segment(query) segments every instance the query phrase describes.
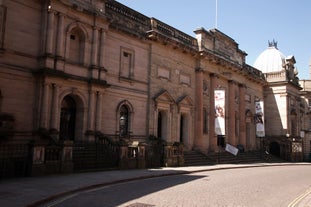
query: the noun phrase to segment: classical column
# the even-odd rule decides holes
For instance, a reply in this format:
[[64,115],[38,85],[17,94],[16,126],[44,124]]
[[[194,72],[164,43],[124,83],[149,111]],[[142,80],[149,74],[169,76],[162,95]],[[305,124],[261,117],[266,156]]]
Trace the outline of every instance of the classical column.
[[92,53],[91,64],[94,68],[95,67],[97,66],[98,50],[98,31],[96,27],[93,27],[93,33],[92,48]]
[[47,31],[46,48],[46,53],[51,55],[52,53],[53,55],[53,47],[54,31],[54,27],[55,15],[53,11],[49,11],[48,14],[48,22]]
[[96,119],[95,130],[97,131],[101,131],[101,127],[102,113],[102,94],[99,92],[97,92],[97,96],[96,109]]
[[88,125],[87,130],[92,131],[94,130],[94,98],[95,94],[94,92],[90,90],[89,93],[89,97],[88,112]]
[[56,55],[60,58],[64,58],[64,15],[60,14],[58,16],[58,25],[57,42],[57,50]]
[[48,129],[48,107],[49,91],[49,85],[48,83],[44,83],[43,86],[41,108],[41,115],[40,124],[40,128]]
[[239,139],[240,137],[239,142],[238,144],[242,144],[245,148],[246,146],[246,128],[245,109],[245,93],[246,87],[244,84],[240,84],[239,87]]
[[55,85],[57,84],[52,84],[53,88],[52,106],[51,115],[51,121],[50,128],[54,130],[59,130],[58,122],[59,116],[59,86]]
[[235,100],[236,96],[235,92],[236,86],[236,82],[235,82],[231,80],[229,82],[229,94],[228,109],[229,125],[228,129],[227,136],[228,143],[234,146],[236,146],[236,140],[235,123],[235,108],[236,104]]
[[173,122],[172,120],[174,112],[173,106],[174,105],[170,104],[168,109],[167,112],[167,125],[166,129],[167,129],[165,133],[166,133],[166,140],[169,142],[173,141],[172,138],[172,122]]
[[216,77],[218,77],[214,74],[210,74],[210,111],[209,127],[210,125],[209,136],[209,142],[210,144],[209,149],[212,151],[216,151],[217,149],[217,138],[215,134],[215,103],[214,92],[216,88]]
[[194,142],[195,146],[196,147],[200,149],[201,148],[202,150],[203,146],[203,76],[204,72],[203,69],[199,68],[198,67],[195,71],[196,79],[196,84],[195,88],[196,94],[196,99],[195,106],[196,110],[195,129],[195,138]]
[[105,48],[106,32],[104,29],[101,29],[100,36],[100,52],[99,50],[100,55],[99,64],[100,68],[104,68],[105,58],[104,60]]
[[106,80],[106,70],[104,66],[105,64],[105,51],[106,35],[106,31],[103,29],[101,29],[100,32],[100,41],[99,58],[99,66],[98,79],[101,80]]

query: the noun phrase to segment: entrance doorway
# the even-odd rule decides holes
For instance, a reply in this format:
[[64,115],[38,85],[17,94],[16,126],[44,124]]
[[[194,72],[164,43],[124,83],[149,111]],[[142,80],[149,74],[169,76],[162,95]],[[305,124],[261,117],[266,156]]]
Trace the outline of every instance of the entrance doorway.
[[269,146],[270,155],[271,154],[275,156],[280,157],[280,145],[276,142],[271,142]]
[[60,125],[60,139],[63,140],[74,140],[75,135],[75,131],[76,113],[76,103],[74,99],[70,96],[66,96],[63,100],[61,104],[61,108]]
[[167,112],[165,111],[159,111],[158,114],[158,118],[157,125],[158,123],[157,130],[157,136],[163,140],[169,141],[166,139],[168,138],[167,135],[168,131],[167,130],[167,121],[168,123]]

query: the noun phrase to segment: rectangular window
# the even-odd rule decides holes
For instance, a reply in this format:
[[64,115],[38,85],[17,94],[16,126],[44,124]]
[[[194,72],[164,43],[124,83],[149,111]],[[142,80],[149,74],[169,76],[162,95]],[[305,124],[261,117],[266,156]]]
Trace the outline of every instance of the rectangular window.
[[181,73],[179,79],[180,77],[180,84],[187,85],[187,86],[191,86],[191,78],[189,74],[185,74]]
[[158,67],[157,73],[158,78],[163,79],[171,80],[170,79],[171,75],[171,73],[170,69],[165,68],[161,67]]
[[120,70],[120,75],[121,77],[130,79],[133,78],[134,74],[134,52],[130,50],[122,48],[121,49],[121,53]]
[[245,94],[245,101],[250,103],[251,101],[251,95],[247,94]]

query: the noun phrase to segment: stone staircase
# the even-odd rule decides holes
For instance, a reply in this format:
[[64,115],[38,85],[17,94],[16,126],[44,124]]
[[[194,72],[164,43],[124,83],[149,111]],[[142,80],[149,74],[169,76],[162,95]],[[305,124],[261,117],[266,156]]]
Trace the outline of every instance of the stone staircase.
[[240,164],[265,162],[262,158],[262,157],[259,151],[253,151],[238,153],[237,157],[228,152],[224,151],[223,152],[215,153],[210,153],[209,152],[208,157],[213,160],[215,164]]
[[272,163],[283,162],[285,161],[280,158],[276,157],[272,155],[270,155],[268,160],[264,158],[266,157],[259,151],[254,151],[242,152],[235,156],[228,152],[224,151],[217,153],[208,153],[208,155],[205,155],[199,152],[195,151],[185,151],[184,154],[184,165],[187,166],[214,165],[212,164],[241,164],[254,163],[267,162]]
[[214,161],[209,158],[209,157],[197,151],[184,151],[184,166],[199,166],[210,165],[214,164]]

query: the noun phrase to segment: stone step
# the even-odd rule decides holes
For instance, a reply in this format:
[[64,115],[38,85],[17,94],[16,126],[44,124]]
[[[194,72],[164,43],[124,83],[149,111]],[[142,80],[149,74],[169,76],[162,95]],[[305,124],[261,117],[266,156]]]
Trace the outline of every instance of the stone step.
[[205,165],[209,165],[213,164],[213,161],[208,158],[208,157],[203,154],[199,152],[193,151],[188,151],[184,152],[184,165],[187,166],[194,166]]
[[266,159],[266,158],[263,153],[259,151],[255,151],[243,152],[237,154],[237,156],[231,154],[231,153],[224,151],[216,153],[210,153],[206,155],[203,154],[199,152],[193,151],[185,151],[184,154],[185,166],[211,165],[214,164],[239,164],[248,163],[269,162],[283,162],[285,161],[281,159],[272,155],[269,155],[269,159]]

